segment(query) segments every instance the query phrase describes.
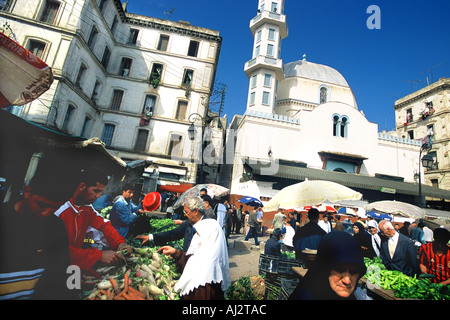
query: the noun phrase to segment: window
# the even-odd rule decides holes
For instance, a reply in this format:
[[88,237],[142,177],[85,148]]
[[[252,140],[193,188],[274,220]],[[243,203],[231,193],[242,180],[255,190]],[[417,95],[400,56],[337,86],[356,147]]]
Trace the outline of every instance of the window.
[[255,57],[259,56],[260,54],[260,46],[258,46],[260,45],[256,46],[255,51]]
[[342,117],[341,121],[340,130],[340,136],[344,138],[348,137],[347,136],[347,132],[348,128],[347,129],[348,119],[346,117]]
[[274,56],[274,46],[270,44],[268,44],[267,49],[267,55],[270,56]]
[[77,87],[81,88],[81,85],[84,78],[85,73],[87,69],[85,65],[83,64],[81,64],[81,65],[78,72],[77,78],[75,84]]
[[256,35],[256,42],[257,42],[261,41],[262,35],[261,37],[262,33],[262,30],[259,30]]
[[114,133],[115,129],[115,125],[111,124],[105,124],[104,127],[102,134],[101,139],[105,144],[108,148],[109,147],[111,146]]
[[107,0],[100,0],[99,7],[100,12],[102,12],[103,14],[104,5]]
[[130,29],[130,33],[128,41],[128,45],[129,44],[135,45],[137,43],[137,39],[139,34],[139,30],[135,29]]
[[98,28],[97,30],[96,26],[93,26],[91,30],[91,32],[87,43],[88,47],[92,50],[94,49],[98,34]]
[[111,53],[108,47],[106,46],[105,48],[101,62],[101,63],[106,70],[109,62],[109,61]]
[[167,51],[169,39],[169,36],[167,35],[160,35],[159,41],[158,45],[157,50],[163,51]]
[[255,88],[257,84],[257,75],[253,75],[251,79],[251,88]]
[[34,55],[42,60],[43,60],[43,56],[46,45],[47,44],[41,41],[29,39],[27,46],[27,50],[34,54]]
[[99,92],[100,84],[101,84],[99,80],[96,80],[94,87],[92,92],[91,99],[94,103],[97,102],[99,94]]
[[265,74],[264,77],[264,86],[267,87],[271,87],[272,81],[272,75],[270,74]]
[[431,185],[436,188],[439,188],[439,180],[437,179],[430,179]]
[[328,100],[328,88],[324,86],[321,86],[319,90],[319,103],[322,104],[327,102]]
[[427,136],[431,137],[429,138],[434,138],[434,124],[429,124],[431,125],[427,125]]
[[188,56],[197,57],[199,45],[199,42],[197,41],[191,40],[189,46],[188,52]]
[[58,1],[46,0],[44,8],[41,16],[40,21],[45,22],[50,24],[54,24],[55,22],[56,16],[59,9],[60,4]]
[[187,69],[184,72],[183,78],[182,81],[182,85],[187,86],[185,87],[190,87],[192,85],[193,75],[193,70]]
[[277,12],[278,8],[278,3],[274,2],[272,2],[271,5],[271,11],[273,12]]
[[249,105],[254,105],[255,103],[255,96],[256,96],[255,92],[251,92],[250,95],[249,101]]
[[348,136],[348,132],[349,118],[346,116],[341,116],[337,114],[334,114],[332,119],[333,121],[333,136],[338,137],[347,138]]
[[89,134],[90,128],[90,124],[92,119],[88,116],[86,116],[84,121],[82,129],[80,135],[82,137],[87,138],[87,137]]
[[171,134],[170,139],[169,146],[168,155],[173,156],[181,156],[181,148],[182,136],[179,134]]
[[262,100],[262,104],[265,105],[269,105],[270,103],[270,92],[264,91],[263,93]]
[[127,77],[129,76],[132,63],[132,59],[128,58],[122,58],[122,59],[119,71],[119,75],[122,76]]
[[120,108],[123,96],[124,91],[115,89],[113,92],[113,95],[110,107],[111,110],[120,110]]
[[187,107],[188,103],[185,101],[179,101],[178,104],[176,114],[176,119],[179,120],[184,120],[186,119]]
[[414,138],[414,132],[415,131],[411,130],[406,133],[408,133],[409,139],[413,140]]
[[156,97],[152,95],[146,95],[146,97],[143,108],[142,113],[147,116],[152,116],[153,114],[156,101]]
[[429,154],[427,155],[430,155],[434,160],[433,164],[430,170],[438,170],[439,168],[437,160],[437,152],[435,151],[431,151],[427,153]]
[[406,110],[406,122],[409,123],[413,121],[413,118],[412,109],[410,108]]
[[276,32],[276,30],[272,28],[269,28],[268,37],[269,40],[275,40]]
[[63,123],[62,128],[63,131],[68,132],[69,126],[73,117],[73,116],[75,112],[75,108],[74,106],[69,104],[68,108],[67,109]]
[[118,21],[117,15],[116,17],[115,15],[111,26],[111,32],[114,34]]
[[146,150],[146,146],[148,137],[148,130],[144,130],[140,129],[139,128],[135,143],[134,150],[136,152],[143,152]]
[[156,88],[160,82],[162,73],[163,65],[155,63],[153,65],[149,80],[152,85]]
[[333,136],[338,136],[339,127],[340,117],[337,115],[336,114],[333,118]]

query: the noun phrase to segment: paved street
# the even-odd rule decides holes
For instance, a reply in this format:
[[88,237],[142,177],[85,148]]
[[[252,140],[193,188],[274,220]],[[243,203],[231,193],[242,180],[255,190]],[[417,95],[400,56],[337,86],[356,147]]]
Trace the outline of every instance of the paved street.
[[237,235],[235,234],[231,234],[228,240],[229,250],[229,260],[231,281],[236,281],[239,277],[243,276],[254,275],[258,275],[259,257],[261,251],[262,253],[264,249],[264,243],[270,237],[264,236],[258,238],[261,243],[258,247],[254,246],[254,239],[252,238],[247,242],[243,241],[246,235],[241,234]]

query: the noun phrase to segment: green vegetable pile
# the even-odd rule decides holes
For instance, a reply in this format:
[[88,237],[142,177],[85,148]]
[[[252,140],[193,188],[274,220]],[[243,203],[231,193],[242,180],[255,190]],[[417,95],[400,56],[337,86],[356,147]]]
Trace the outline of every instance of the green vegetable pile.
[[266,288],[264,278],[261,276],[241,276],[238,280],[233,283],[228,289],[226,293],[226,300],[263,300]]
[[[150,227],[150,233],[155,234],[153,233],[158,233],[168,231],[178,227],[172,219],[166,218],[152,217],[149,219]],[[153,247],[155,244],[148,242],[141,246],[142,241],[133,237],[126,238],[126,240],[129,245],[133,247],[140,247],[144,246],[144,247],[148,246]],[[167,244],[168,245],[178,249],[183,249],[184,238]]]
[[429,300],[450,300],[450,291],[449,286],[435,283],[431,283],[430,279],[424,279],[408,276],[399,271],[393,270],[387,270],[380,257],[375,257],[374,259],[364,258],[367,269],[366,277],[368,281],[368,286],[377,286],[387,290],[393,290],[395,297],[402,298]]
[[411,298],[425,300],[450,300],[450,286],[436,283],[431,283],[430,279],[419,279],[415,284],[411,286],[398,289],[394,291],[395,296],[401,298]]
[[[163,254],[157,253],[160,246],[156,246],[151,241],[141,246],[141,240],[130,237],[126,239],[128,244],[132,247],[132,251],[129,255],[125,252],[120,252],[124,258],[119,265],[107,266],[96,270],[101,274],[101,279],[91,279],[90,284],[95,287],[91,290],[85,290],[82,295],[83,299],[93,300],[97,299],[106,300],[109,298],[103,293],[112,288],[111,278],[117,282],[121,291],[125,286],[125,273],[129,279],[129,286],[146,295],[147,299],[158,300],[179,300],[179,295],[173,289],[176,281],[180,278],[181,274],[177,268],[174,259]],[[170,230],[177,227],[172,219],[156,218],[152,217],[149,221],[151,234]],[[174,247],[183,247],[183,239],[169,244]]]
[[293,259],[296,259],[295,252],[283,251],[282,253],[282,257]]

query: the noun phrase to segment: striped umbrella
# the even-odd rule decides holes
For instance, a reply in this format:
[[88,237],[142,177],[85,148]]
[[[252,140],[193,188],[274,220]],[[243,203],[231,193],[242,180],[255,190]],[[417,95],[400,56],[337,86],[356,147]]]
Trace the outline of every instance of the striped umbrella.
[[346,207],[343,207],[339,209],[338,212],[340,214],[355,216],[358,216],[357,212],[354,209]]

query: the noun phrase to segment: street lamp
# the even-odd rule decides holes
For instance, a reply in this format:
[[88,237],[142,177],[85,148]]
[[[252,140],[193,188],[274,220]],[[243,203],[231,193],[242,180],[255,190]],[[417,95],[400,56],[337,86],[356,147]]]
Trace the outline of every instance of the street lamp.
[[[189,115],[188,119],[191,123],[188,129],[188,135],[190,140],[193,141],[195,140],[196,132],[194,123],[198,116],[202,121],[202,135],[204,131],[205,127],[205,122],[203,116],[197,113],[193,113]],[[204,174],[203,169],[204,165],[203,150],[203,136],[202,136],[201,141],[201,152],[200,159],[201,157],[200,174],[200,184],[204,184]]]
[[419,207],[423,208],[424,206],[422,195],[421,174],[421,163],[424,168],[431,169],[433,165],[434,161],[433,157],[431,155],[427,154],[422,158],[422,152],[425,151],[429,152],[432,148],[432,146],[431,142],[426,142],[424,143],[423,143],[420,149],[419,158],[419,172],[418,176],[419,190]]
[[[196,133],[196,129],[194,123],[197,119],[198,116],[201,119],[202,123],[202,128],[201,147],[201,151],[200,180],[200,184],[201,184],[205,183],[204,178],[204,174],[203,170],[204,164],[204,139],[203,134],[205,130],[206,124],[210,123],[214,118],[218,118],[221,116],[212,116],[206,115],[205,119],[202,115],[201,115],[197,113],[193,113],[189,115],[188,119],[191,124],[190,125],[188,129],[188,136],[191,141],[195,140]],[[219,123],[219,128],[220,126],[220,121]]]

